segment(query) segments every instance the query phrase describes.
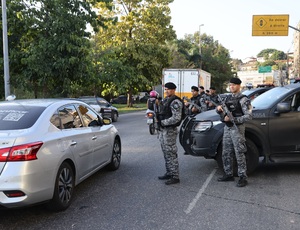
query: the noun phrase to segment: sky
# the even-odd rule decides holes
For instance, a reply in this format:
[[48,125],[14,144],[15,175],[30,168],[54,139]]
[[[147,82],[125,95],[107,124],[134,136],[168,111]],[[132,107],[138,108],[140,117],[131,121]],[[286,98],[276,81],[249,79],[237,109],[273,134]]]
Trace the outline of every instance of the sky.
[[252,36],[252,21],[253,15],[289,15],[289,25],[295,27],[300,21],[300,0],[253,0],[249,1],[243,0],[175,0],[170,4],[171,14],[171,24],[176,32],[178,39],[184,38],[184,34],[193,34],[200,30],[201,34],[205,33],[211,36],[227,49],[228,49],[232,58],[245,59],[249,57],[256,57],[261,50],[271,48],[286,52],[294,52],[293,41],[294,34],[297,31],[289,27],[288,36]]

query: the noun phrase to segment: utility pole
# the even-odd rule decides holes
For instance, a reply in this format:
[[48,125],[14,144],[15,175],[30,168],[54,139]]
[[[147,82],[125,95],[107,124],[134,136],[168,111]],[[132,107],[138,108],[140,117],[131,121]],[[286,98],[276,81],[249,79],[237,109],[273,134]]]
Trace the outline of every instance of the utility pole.
[[200,69],[202,69],[202,60],[201,45],[201,26],[204,26],[204,24],[200,24],[202,25],[199,25],[199,49],[200,63]]
[[10,94],[10,88],[9,71],[9,64],[8,51],[8,47],[7,28],[7,23],[6,4],[6,0],[2,0],[2,19],[3,37],[3,49],[4,67],[4,78],[5,96],[5,100]]

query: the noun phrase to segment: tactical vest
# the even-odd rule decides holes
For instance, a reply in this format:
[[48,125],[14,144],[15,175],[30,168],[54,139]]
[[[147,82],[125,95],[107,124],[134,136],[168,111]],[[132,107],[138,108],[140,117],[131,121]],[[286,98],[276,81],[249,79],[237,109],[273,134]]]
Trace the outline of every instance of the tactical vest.
[[238,97],[234,97],[231,95],[226,97],[225,103],[227,107],[234,117],[238,117],[243,116],[243,111],[240,103],[239,102],[243,97],[247,97],[244,95],[242,95]]
[[190,100],[196,104],[200,106],[200,103],[201,95],[197,95],[196,97],[192,97]]
[[171,117],[172,117],[172,113],[171,108],[170,106],[172,102],[176,99],[178,99],[182,104],[181,120],[175,124],[169,125],[164,127],[173,127],[178,126],[182,123],[181,122],[185,117],[185,108],[184,108],[182,100],[177,96],[175,95],[173,95],[165,101],[164,101],[162,106],[161,111],[159,114],[159,119],[162,120],[167,119]]
[[149,98],[148,101],[148,109],[154,111],[155,107],[154,104],[155,106],[156,98]]

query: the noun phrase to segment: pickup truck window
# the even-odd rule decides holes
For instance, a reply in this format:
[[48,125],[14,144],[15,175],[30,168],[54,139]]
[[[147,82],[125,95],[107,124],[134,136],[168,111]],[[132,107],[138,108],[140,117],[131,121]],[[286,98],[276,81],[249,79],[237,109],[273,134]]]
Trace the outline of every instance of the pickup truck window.
[[283,95],[285,95],[290,89],[283,87],[277,87],[275,88],[270,90],[264,93],[263,96],[259,96],[252,101],[251,103],[254,109],[264,109],[268,108],[272,105],[273,105],[275,101]]

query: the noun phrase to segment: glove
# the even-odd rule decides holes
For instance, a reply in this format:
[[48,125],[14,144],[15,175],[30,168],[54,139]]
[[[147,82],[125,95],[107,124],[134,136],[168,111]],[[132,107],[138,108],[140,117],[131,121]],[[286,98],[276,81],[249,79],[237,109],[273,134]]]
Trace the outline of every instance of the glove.
[[161,120],[158,120],[157,125],[159,130],[161,130],[164,126],[161,122]]
[[162,127],[161,122],[161,120],[158,120],[157,123],[158,128],[161,128]]

